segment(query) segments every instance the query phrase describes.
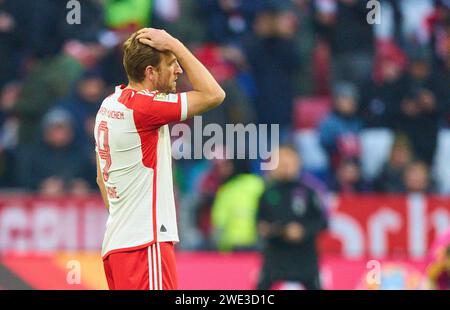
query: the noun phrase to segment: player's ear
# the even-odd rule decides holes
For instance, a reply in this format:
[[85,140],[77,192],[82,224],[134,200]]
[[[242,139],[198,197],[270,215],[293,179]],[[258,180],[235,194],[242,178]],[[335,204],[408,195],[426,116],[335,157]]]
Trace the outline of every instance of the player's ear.
[[150,65],[145,68],[145,78],[152,82],[155,80],[155,75],[157,72],[156,68]]

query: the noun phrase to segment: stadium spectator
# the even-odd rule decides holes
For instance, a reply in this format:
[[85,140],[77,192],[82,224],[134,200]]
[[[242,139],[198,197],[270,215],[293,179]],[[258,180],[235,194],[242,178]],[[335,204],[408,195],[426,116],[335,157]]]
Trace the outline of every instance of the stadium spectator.
[[15,179],[13,166],[14,164],[14,150],[8,147],[8,128],[7,114],[6,116],[0,108],[0,171],[0,188],[11,188],[15,185],[14,182]]
[[2,65],[0,67],[0,90],[7,83],[20,77],[20,71],[23,59],[30,48],[26,35],[28,32],[30,10],[27,9],[28,4],[26,0],[2,0],[0,3],[0,54],[5,61],[2,61]]
[[401,87],[403,92],[413,92],[419,89],[428,89],[434,94],[436,102],[436,107],[437,111],[444,111],[448,105],[448,97],[447,97],[449,90],[448,84],[445,84],[446,79],[441,79],[436,70],[433,70],[431,62],[431,56],[427,48],[416,48],[414,51],[409,53],[409,64],[406,72],[401,80]]
[[244,34],[250,30],[251,26],[251,18],[260,1],[225,0],[201,0],[199,3],[199,8],[202,15],[205,18],[208,31],[207,36],[208,41],[219,43],[239,43],[239,39],[243,37]]
[[13,167],[14,165],[14,156],[11,150],[3,149],[0,145],[0,188],[4,188],[9,189],[13,188],[14,184],[14,178],[15,180]]
[[[438,68],[437,71],[437,78],[442,81],[444,85],[450,85],[450,52],[445,59],[444,61],[444,65]],[[446,118],[447,124],[450,124],[450,107],[447,103],[444,108],[444,112],[446,113]],[[445,93],[444,94],[444,98],[450,98],[450,88],[447,88]]]
[[442,64],[447,56],[450,52],[449,41],[450,43],[450,2],[447,0],[434,0],[435,10],[425,19],[423,27],[427,41],[428,39],[433,53],[433,60],[438,66]]
[[[392,40],[401,46],[403,46],[404,39],[403,36],[404,29],[403,25],[405,18],[404,13],[402,9],[402,3],[396,0],[382,0],[382,9],[384,10],[386,5],[389,6],[392,13],[391,21],[392,25],[390,28],[390,35],[387,37]],[[382,17],[385,18],[385,16]]]
[[299,179],[301,168],[301,160],[295,150],[290,147],[284,146],[279,148],[279,166],[271,173],[272,181],[264,192],[260,200],[257,216],[258,231],[263,241],[263,266],[260,272],[258,284],[258,289],[270,289],[277,281],[292,281],[299,282],[307,289],[321,289],[319,274],[319,260],[316,245],[317,234],[326,227],[326,221],[318,194]]
[[[206,40],[209,28],[204,18],[208,18],[201,9],[203,1],[193,0],[168,0],[156,0],[155,5],[155,11],[153,15],[152,25],[157,28],[163,29],[189,43],[195,45]],[[195,19],[195,23],[191,22]],[[185,26],[189,23],[189,27]]]
[[[107,88],[113,92],[114,87],[117,82],[125,83],[127,79],[126,74],[121,61],[123,54],[122,49],[120,44],[116,44],[116,45],[110,48],[106,53],[106,55],[99,60],[98,69],[102,75],[102,79],[106,82]],[[123,31],[119,36],[129,36],[128,32]],[[115,38],[119,39],[120,37]]]
[[355,85],[347,82],[340,82],[335,86],[334,93],[334,110],[320,123],[319,128],[320,141],[328,156],[334,170],[342,160],[340,159],[349,157],[354,158],[359,158],[360,154],[359,138],[359,134],[362,128],[363,124],[360,118],[357,114],[358,100],[358,93]]
[[0,94],[0,187],[11,188],[18,185],[16,183],[16,178],[14,172],[14,165],[16,150],[15,148],[17,143],[17,128],[18,126],[17,121],[13,115],[11,115],[11,108],[17,98],[19,89],[20,88],[18,83],[9,83],[3,88]]
[[316,22],[324,37],[329,39],[330,46],[331,44],[333,69],[333,81],[347,80],[356,83],[367,79],[371,75],[373,66],[373,58],[375,50],[374,46],[375,40],[373,26],[367,22],[367,15],[369,11],[366,9],[367,0],[362,1],[358,0],[315,0],[314,4],[318,13]]
[[20,185],[30,190],[36,190],[43,194],[58,195],[68,192],[87,193],[89,189],[86,179],[89,169],[87,165],[87,160],[83,155],[82,151],[73,143],[73,130],[72,119],[69,113],[60,109],[55,109],[48,112],[45,116],[42,123],[43,134],[41,140],[31,145],[21,147],[16,161],[17,167],[16,172],[18,179]]
[[411,143],[415,158],[423,161],[431,166],[437,146],[437,139],[441,116],[438,111],[435,96],[430,90],[424,89],[419,89],[412,93],[406,95],[401,104],[401,114],[398,116],[393,128],[406,135]]
[[233,174],[228,181],[219,188],[212,207],[211,216],[214,233],[214,237],[216,241],[217,247],[220,251],[234,251],[255,249],[257,238],[256,225],[255,221],[258,205],[258,201],[264,189],[264,182],[261,177],[250,173],[249,163],[244,160],[234,160],[234,169]]
[[377,191],[387,193],[400,193],[404,192],[403,183],[402,179],[405,169],[412,160],[412,151],[410,145],[410,143],[406,137],[399,135],[396,139],[392,148],[389,158],[387,162],[382,169],[380,173],[376,178],[374,184],[374,189]]
[[14,149],[17,144],[17,135],[18,123],[17,119],[13,113],[12,114],[12,109],[19,95],[20,89],[20,82],[12,82],[5,85],[1,91],[0,96],[0,116],[1,120],[0,125],[0,147],[7,149]]
[[75,133],[75,142],[79,144],[82,147],[88,147],[90,151],[92,149],[94,132],[93,131],[96,114],[101,103],[106,94],[105,89],[105,84],[99,72],[95,70],[90,70],[85,72],[77,82],[72,92],[66,97],[56,104],[56,106],[69,112],[73,119],[73,125]]
[[409,164],[406,168],[403,175],[403,182],[406,193],[429,193],[433,191],[433,187],[429,169],[425,163],[418,161],[416,161]]
[[243,41],[247,57],[256,86],[257,91],[255,101],[255,109],[257,113],[259,123],[268,124],[279,124],[282,129],[288,129],[291,124],[291,120],[294,95],[293,90],[293,79],[300,66],[299,51],[294,39],[297,31],[297,19],[296,15],[289,11],[275,7],[271,7],[258,11],[253,24],[253,33]]
[[128,28],[135,30],[144,27],[151,25],[151,19],[154,8],[154,1],[140,0],[123,0],[119,1],[109,0],[104,5],[105,22],[107,27],[112,29],[121,30]]
[[405,69],[407,60],[406,56],[398,46],[389,42],[380,43],[377,54],[374,74],[367,81],[363,82],[359,89],[361,96],[361,105],[359,110],[364,120],[366,127],[388,127],[395,123],[395,117],[398,112],[398,104],[403,96],[403,92],[401,80]]
[[334,176],[329,187],[332,192],[339,193],[354,193],[367,192],[370,188],[367,182],[362,178],[360,165],[358,161],[354,159],[350,158],[343,158],[339,164],[337,168]]

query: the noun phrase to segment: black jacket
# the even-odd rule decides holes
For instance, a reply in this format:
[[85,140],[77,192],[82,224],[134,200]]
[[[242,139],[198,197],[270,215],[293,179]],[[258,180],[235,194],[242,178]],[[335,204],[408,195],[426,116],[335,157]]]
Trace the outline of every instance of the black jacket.
[[[321,230],[325,229],[327,224],[320,199],[316,192],[312,189],[299,181],[292,181],[290,182],[277,182],[269,186],[263,194],[261,199],[257,217],[259,222],[264,221],[270,223],[273,227],[277,227],[280,233],[273,233],[264,240],[263,252],[264,258],[264,267],[269,274],[270,272],[273,278],[290,279],[310,277],[317,273],[319,269],[318,262],[318,255],[316,247],[316,238]],[[297,222],[304,227],[305,234],[303,240],[297,243],[287,242],[281,234],[284,227],[291,222]]]

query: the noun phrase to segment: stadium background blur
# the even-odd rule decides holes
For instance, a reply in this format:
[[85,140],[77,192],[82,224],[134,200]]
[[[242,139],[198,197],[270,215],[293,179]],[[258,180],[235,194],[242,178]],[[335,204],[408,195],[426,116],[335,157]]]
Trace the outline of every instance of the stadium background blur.
[[[320,192],[329,223],[319,242],[322,281],[325,288],[423,288],[428,265],[436,256],[429,251],[434,241],[450,227],[450,126],[450,0],[381,0],[381,24],[371,26],[367,21],[367,1],[351,0],[81,0],[81,25],[68,25],[66,0],[0,0],[0,277],[0,288],[69,289],[101,289],[106,287],[99,253],[106,216],[96,187],[93,130],[95,115],[103,98],[112,92],[114,86],[127,82],[121,63],[121,43],[132,31],[147,26],[165,29],[186,44],[209,69],[227,92],[226,102],[219,108],[204,115],[203,124],[256,123],[280,123],[283,141],[294,145],[302,157],[303,169],[300,177]],[[240,162],[221,160],[174,160],[174,172],[181,242],[177,248],[181,289],[251,289],[255,286],[260,260],[258,251],[260,243],[253,225],[257,198],[248,197],[243,184],[222,195],[220,204],[214,202],[218,191],[244,173]],[[374,270],[380,270],[382,283],[366,282],[365,274]],[[255,162],[250,162],[252,175],[261,180],[267,176]],[[293,283],[279,283],[277,288],[299,288]],[[179,90],[188,90],[185,76],[180,83]],[[81,279],[73,272],[81,269]]]

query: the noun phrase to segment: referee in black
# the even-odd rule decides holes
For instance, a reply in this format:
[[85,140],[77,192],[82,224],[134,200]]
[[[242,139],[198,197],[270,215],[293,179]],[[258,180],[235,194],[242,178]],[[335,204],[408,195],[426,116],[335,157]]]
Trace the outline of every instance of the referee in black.
[[315,191],[300,180],[301,160],[295,149],[290,146],[282,146],[279,150],[279,163],[278,168],[270,173],[268,186],[261,198],[257,216],[258,232],[262,240],[263,264],[259,277],[258,290],[269,290],[275,282],[281,281],[300,282],[306,289],[321,290],[319,275],[319,262],[316,246],[316,239],[320,231],[326,228],[327,224],[319,197]]

